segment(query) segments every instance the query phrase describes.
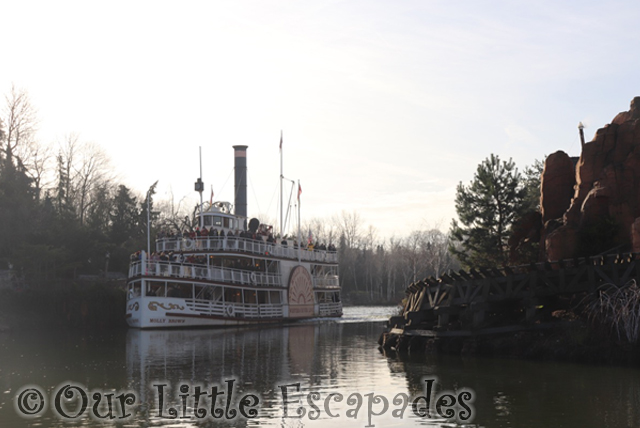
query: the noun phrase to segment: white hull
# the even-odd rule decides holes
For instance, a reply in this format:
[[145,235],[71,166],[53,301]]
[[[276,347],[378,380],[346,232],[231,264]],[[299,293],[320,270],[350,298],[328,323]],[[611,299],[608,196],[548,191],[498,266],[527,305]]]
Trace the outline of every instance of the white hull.
[[306,317],[289,317],[289,305],[256,305],[252,306],[244,305],[216,305],[209,302],[190,299],[147,296],[139,296],[128,300],[127,307],[126,320],[130,327],[144,329],[163,328],[218,327],[273,323],[297,320],[306,318],[329,317],[338,317],[342,315],[342,308],[340,303],[328,304],[313,304],[313,313]]
[[250,319],[228,315],[229,309],[220,308],[220,315],[202,313],[190,308],[186,299],[149,297],[139,297],[129,300],[127,308],[127,321],[130,327],[143,329],[160,328],[214,327],[235,326],[263,322],[276,322],[283,319]]

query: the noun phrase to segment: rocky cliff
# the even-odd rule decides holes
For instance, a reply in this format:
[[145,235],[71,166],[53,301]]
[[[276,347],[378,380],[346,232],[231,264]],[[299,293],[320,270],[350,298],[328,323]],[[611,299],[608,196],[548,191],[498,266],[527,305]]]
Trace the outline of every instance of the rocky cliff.
[[611,123],[597,131],[592,141],[583,145],[581,155],[575,166],[572,160],[566,153],[559,151],[549,156],[546,160],[541,183],[541,201],[542,221],[541,246],[542,258],[551,261],[581,256],[594,255],[615,248],[625,251],[640,251],[640,96],[632,100],[630,110],[618,114]]

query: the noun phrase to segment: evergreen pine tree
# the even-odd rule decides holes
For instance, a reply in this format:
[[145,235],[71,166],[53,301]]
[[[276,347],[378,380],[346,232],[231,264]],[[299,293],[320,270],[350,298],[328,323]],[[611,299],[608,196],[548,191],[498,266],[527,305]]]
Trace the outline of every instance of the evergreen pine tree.
[[507,243],[511,226],[521,212],[526,191],[523,187],[521,177],[513,161],[500,161],[498,156],[493,154],[479,165],[472,181],[467,187],[460,183],[457,187],[455,206],[459,221],[453,220],[451,228],[452,245],[449,250],[467,267],[480,267],[503,266],[507,264],[509,255]]
[[121,245],[136,236],[138,227],[139,210],[137,208],[137,203],[136,198],[131,195],[129,190],[125,185],[120,185],[117,193],[113,201],[113,210],[111,214],[111,242],[115,245]]
[[33,221],[37,212],[36,196],[32,181],[25,172],[23,168],[16,164],[15,157],[11,155],[6,134],[0,121],[0,145],[7,148],[0,157],[0,260],[2,265],[10,263],[18,247],[22,245],[30,238],[33,227]]

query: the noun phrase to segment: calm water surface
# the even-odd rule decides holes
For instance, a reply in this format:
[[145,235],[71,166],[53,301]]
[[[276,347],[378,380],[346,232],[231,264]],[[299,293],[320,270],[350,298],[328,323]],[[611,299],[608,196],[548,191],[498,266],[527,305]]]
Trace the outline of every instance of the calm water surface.
[[[345,427],[456,426],[460,424],[445,421],[434,412],[428,417],[418,417],[408,406],[401,419],[391,414],[402,407],[392,401],[400,393],[412,398],[425,394],[425,380],[437,378],[436,395],[451,391],[455,396],[466,389],[473,393],[474,418],[469,427],[640,427],[640,372],[636,369],[510,360],[383,354],[378,349],[377,340],[385,321],[394,308],[346,307],[343,319],[312,321],[276,327],[208,330],[148,331],[131,330],[122,334],[83,335],[76,333],[0,333],[0,427],[99,426],[169,426],[173,427],[240,426],[302,427],[328,425]],[[257,418],[244,419],[237,415],[229,419],[195,419],[193,394],[197,385],[209,392],[214,385],[225,391],[233,382],[230,409],[237,409],[244,395],[253,394],[259,399]],[[55,393],[67,383],[86,390],[88,403],[87,416],[62,421],[55,409]],[[135,404],[127,407],[133,416],[125,421],[119,419],[120,409],[114,396],[113,413],[116,419],[99,421],[91,417],[94,392],[101,393],[105,404],[107,394],[135,393]],[[14,405],[16,398],[29,386],[42,392],[46,405],[35,418],[24,419]],[[62,410],[73,416],[81,400],[76,388],[75,393]],[[385,397],[390,407],[383,412],[383,401],[371,404],[371,411],[383,415],[369,417],[368,406],[375,396]],[[211,399],[204,395],[200,398],[200,406],[210,410]],[[216,404],[224,410],[228,394],[224,393]],[[158,396],[164,397],[163,415],[159,414]],[[292,418],[300,406],[305,411],[301,419]],[[177,419],[169,419],[171,407],[178,411]],[[283,388],[288,392],[288,405],[284,405]],[[37,410],[37,399],[25,403]],[[187,394],[184,409],[178,396]],[[360,396],[363,405],[354,416]],[[96,408],[98,413],[106,414],[105,406]],[[348,396],[357,400],[353,403],[347,403]],[[165,385],[160,395],[158,385]],[[182,384],[187,390],[179,392]]]

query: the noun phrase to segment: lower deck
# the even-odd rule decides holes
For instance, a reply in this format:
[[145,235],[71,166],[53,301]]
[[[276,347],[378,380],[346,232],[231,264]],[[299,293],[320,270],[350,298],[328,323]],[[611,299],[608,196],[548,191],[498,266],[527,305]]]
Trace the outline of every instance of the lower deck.
[[139,277],[128,283],[127,300],[127,322],[131,327],[142,328],[156,328],[179,327],[236,325],[269,322],[279,322],[292,319],[323,317],[338,317],[342,315],[342,306],[339,289],[323,289],[313,290],[313,300],[302,303],[290,302],[289,289],[274,287],[243,287],[235,285],[215,284],[182,280],[171,278],[159,278]]

